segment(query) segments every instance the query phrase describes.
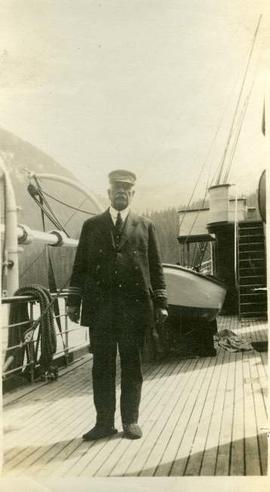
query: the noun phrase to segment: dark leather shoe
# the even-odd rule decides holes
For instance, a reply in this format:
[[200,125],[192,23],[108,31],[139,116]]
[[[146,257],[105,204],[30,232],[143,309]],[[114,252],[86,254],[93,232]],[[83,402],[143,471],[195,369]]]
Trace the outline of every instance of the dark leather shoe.
[[117,433],[117,429],[113,427],[96,424],[93,428],[82,436],[83,441],[92,441],[107,437],[113,435]]
[[142,431],[138,424],[136,423],[132,423],[130,424],[123,424],[124,436],[130,439],[138,439],[142,437]]

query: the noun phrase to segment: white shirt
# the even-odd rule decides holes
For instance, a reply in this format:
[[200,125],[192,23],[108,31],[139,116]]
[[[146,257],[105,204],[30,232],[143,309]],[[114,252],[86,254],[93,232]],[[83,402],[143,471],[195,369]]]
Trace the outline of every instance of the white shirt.
[[123,210],[119,211],[115,209],[111,206],[110,206],[109,210],[112,220],[114,224],[115,225],[117,218],[118,213],[120,212],[121,217],[123,222],[124,222],[128,215],[130,210],[130,207],[128,207]]

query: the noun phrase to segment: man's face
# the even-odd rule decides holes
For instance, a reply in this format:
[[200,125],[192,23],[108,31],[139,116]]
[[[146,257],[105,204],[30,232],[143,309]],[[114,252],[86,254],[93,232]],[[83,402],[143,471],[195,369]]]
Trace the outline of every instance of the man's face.
[[134,195],[135,191],[132,186],[128,183],[122,182],[114,182],[110,187],[108,191],[109,198],[111,202],[111,204],[115,209],[120,211],[125,209],[128,205],[129,206],[131,202]]

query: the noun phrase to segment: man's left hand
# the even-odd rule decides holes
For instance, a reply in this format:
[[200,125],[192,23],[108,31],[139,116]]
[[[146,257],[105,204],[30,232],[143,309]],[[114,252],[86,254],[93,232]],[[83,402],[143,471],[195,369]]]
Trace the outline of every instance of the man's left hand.
[[166,320],[168,316],[168,312],[167,309],[161,308],[155,308],[155,317],[157,324],[163,324]]

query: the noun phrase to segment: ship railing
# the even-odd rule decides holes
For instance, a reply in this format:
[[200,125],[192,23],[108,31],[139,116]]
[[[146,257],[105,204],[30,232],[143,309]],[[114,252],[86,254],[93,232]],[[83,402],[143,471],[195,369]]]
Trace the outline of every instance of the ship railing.
[[[11,380],[13,376],[27,374],[30,382],[34,382],[36,369],[38,368],[38,360],[40,353],[39,345],[38,328],[35,329],[33,337],[30,342],[33,350],[29,350],[29,345],[23,341],[14,345],[9,345],[8,341],[10,330],[15,330],[19,331],[27,325],[30,325],[40,317],[40,309],[38,301],[33,296],[27,295],[22,296],[2,297],[1,301],[2,305],[2,343],[3,363],[2,376],[3,382]],[[68,291],[63,291],[60,293],[52,293],[51,296],[58,299],[60,315],[56,315],[53,309],[53,316],[57,342],[56,351],[53,358],[53,362],[58,366],[67,366],[86,353],[89,353],[89,331],[88,327],[81,326],[70,321],[67,315],[67,301]],[[27,307],[29,320],[9,324],[9,313],[11,305],[18,305],[22,303],[27,303]],[[14,367],[14,358],[11,354],[23,349],[25,346],[23,364]],[[57,318],[60,318],[61,330],[60,330],[57,323]],[[11,385],[7,384],[8,388]]]

